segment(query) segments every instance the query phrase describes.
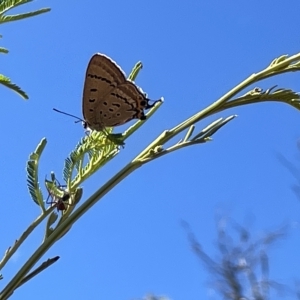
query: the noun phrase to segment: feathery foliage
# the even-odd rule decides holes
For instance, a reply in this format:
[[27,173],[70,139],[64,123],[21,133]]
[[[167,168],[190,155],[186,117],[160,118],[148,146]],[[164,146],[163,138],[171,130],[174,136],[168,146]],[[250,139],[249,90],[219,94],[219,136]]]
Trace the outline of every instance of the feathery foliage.
[[24,99],[28,99],[29,98],[27,94],[17,85],[11,82],[11,80],[7,77],[1,74],[0,75],[0,83],[5,86],[14,91],[18,94]]
[[38,177],[38,170],[39,160],[42,153],[46,145],[47,141],[44,137],[39,144],[34,152],[30,154],[29,159],[27,162],[27,185],[30,195],[32,199],[36,204],[40,206],[43,211],[45,210],[45,206],[44,205],[42,192],[39,184]]
[[[242,96],[238,96],[251,85],[266,78],[287,72],[300,71],[300,53],[289,57],[285,55],[273,60],[269,66],[261,71],[250,76],[213,103],[176,126],[163,132],[129,163],[97,190],[79,206],[75,208],[82,195],[82,189],[78,186],[119,153],[120,147],[109,138],[113,128],[108,128],[106,133],[93,131],[88,136],[84,136],[65,161],[63,176],[66,183],[66,187],[61,186],[52,175],[52,181],[46,181],[46,185],[52,198],[51,206],[45,209],[42,195],[38,180],[38,165],[40,156],[47,140],[43,139],[27,163],[27,178],[30,195],[37,204],[42,207],[42,213],[23,234],[20,240],[24,240],[33,229],[44,219],[49,216],[43,242],[1,292],[0,298],[5,299],[12,294],[22,280],[27,276],[38,261],[52,245],[70,230],[73,224],[81,217],[96,203],[114,187],[138,168],[153,160],[182,148],[210,141],[212,135],[229,122],[234,119],[235,115],[220,118],[194,134],[198,122],[202,121],[207,117],[233,107],[267,101],[280,101],[299,109],[299,94],[288,89],[280,89],[270,88],[264,91],[260,88],[253,89]],[[144,122],[138,121],[118,137],[123,141],[139,128]],[[0,269],[5,264],[10,254],[18,248],[20,243],[16,242],[0,264]],[[139,62],[129,77],[132,81],[142,66]],[[158,102],[148,113],[147,117],[152,114],[161,106],[162,102]],[[186,133],[183,139],[178,142],[172,142],[179,134]],[[55,207],[61,211],[60,219],[55,211]]]
[[[71,152],[68,158],[66,158],[63,173],[65,182],[66,182],[68,187],[71,189],[77,188],[81,183],[94,173],[101,167],[107,163],[111,159],[119,153],[119,146],[109,139],[107,135],[102,132],[92,131],[89,135],[82,138],[82,139],[76,147],[74,151]],[[74,171],[78,172],[72,180]],[[112,129],[107,129],[110,134]]]
[[5,15],[6,12],[21,5],[34,1],[32,0],[2,0],[0,4],[0,24],[2,23],[14,21],[23,19],[38,15],[50,11],[50,8],[44,8],[34,11],[20,14],[12,15]]
[[[0,24],[6,23],[8,22],[20,20],[38,15],[50,11],[50,8],[44,8],[34,11],[20,14],[12,15],[6,15],[5,13],[10,10],[21,5],[34,1],[32,0],[2,0],[0,3]],[[29,98],[25,91],[20,88],[19,86],[12,82],[11,81],[8,77],[2,74],[0,74],[0,83],[10,89],[14,91],[24,99],[28,99]],[[8,49],[1,47],[0,48],[0,53],[8,53]]]

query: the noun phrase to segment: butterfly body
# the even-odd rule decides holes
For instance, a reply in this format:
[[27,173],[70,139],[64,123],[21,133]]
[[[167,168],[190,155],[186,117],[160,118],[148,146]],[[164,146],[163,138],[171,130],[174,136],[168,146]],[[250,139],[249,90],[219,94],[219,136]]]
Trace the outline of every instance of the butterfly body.
[[88,65],[86,73],[83,95],[83,115],[85,122],[84,126],[96,131],[100,131],[107,127],[112,127],[121,125],[133,119],[145,120],[146,118],[144,110],[150,108],[155,105],[156,101],[150,105],[149,101],[137,86],[131,81],[127,80],[123,71],[117,64],[108,57],[103,54],[97,53],[91,59]]

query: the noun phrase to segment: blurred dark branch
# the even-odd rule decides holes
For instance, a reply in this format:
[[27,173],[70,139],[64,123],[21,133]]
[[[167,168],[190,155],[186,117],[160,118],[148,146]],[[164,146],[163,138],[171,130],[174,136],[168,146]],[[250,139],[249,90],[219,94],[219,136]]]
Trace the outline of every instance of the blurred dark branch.
[[278,159],[285,168],[289,170],[298,183],[297,184],[293,184],[291,187],[294,192],[299,200],[300,200],[300,168],[295,166],[295,164],[290,161],[285,157],[281,154],[280,153],[276,155]]
[[265,300],[270,299],[270,287],[277,291],[288,291],[296,294],[292,290],[283,285],[269,279],[269,259],[267,253],[267,248],[275,242],[286,235],[287,230],[286,226],[275,231],[268,233],[263,237],[253,241],[252,242],[250,232],[246,229],[232,221],[234,230],[238,233],[238,237],[237,241],[228,232],[224,218],[220,218],[217,228],[218,234],[217,248],[221,254],[221,258],[217,260],[213,260],[209,255],[205,253],[201,245],[197,240],[188,223],[183,220],[181,223],[186,232],[193,251],[214,278],[214,287],[224,299],[239,300],[244,299]]

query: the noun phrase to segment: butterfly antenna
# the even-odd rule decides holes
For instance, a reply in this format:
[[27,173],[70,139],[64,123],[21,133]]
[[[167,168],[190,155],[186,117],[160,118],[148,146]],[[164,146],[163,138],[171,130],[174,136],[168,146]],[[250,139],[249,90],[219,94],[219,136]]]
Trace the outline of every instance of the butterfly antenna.
[[55,108],[53,108],[53,110],[59,113],[61,113],[72,117],[78,120],[76,121],[74,122],[77,123],[81,121],[85,123],[86,122],[82,119],[74,115],[61,111]]

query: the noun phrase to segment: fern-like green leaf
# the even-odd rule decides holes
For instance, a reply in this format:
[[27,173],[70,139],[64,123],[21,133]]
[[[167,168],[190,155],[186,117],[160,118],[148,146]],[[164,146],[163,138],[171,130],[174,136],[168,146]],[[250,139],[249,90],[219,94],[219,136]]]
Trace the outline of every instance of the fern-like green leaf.
[[[297,93],[289,89],[282,89],[280,88],[275,90],[276,86],[273,87],[264,91],[261,90],[259,94],[253,95],[248,95],[245,100],[251,100],[256,99],[260,101],[275,101],[284,102],[291,105],[291,101],[297,100],[299,101],[300,100],[299,93]],[[250,98],[252,97],[253,99]]]
[[201,131],[201,132],[191,139],[191,141],[202,140],[209,138],[214,134],[221,128],[236,117],[236,115],[232,115],[228,117],[224,119],[225,118],[220,118],[217,120],[213,122]]
[[52,196],[52,197],[61,198],[64,196],[64,190],[59,186],[58,185],[55,181],[50,181],[46,179],[45,181],[45,185],[47,189]]
[[271,62],[270,67],[272,67],[280,63],[288,58],[288,55],[283,55],[281,56],[277,58],[276,58]]
[[264,91],[260,88],[256,88],[252,90],[244,95],[238,98],[232,100],[224,104],[222,110],[243,105],[245,105],[262,102],[273,101],[282,102],[293,106],[298,109],[300,108],[300,94],[289,89],[276,89],[275,91],[276,86],[273,87]]
[[2,14],[14,8],[23,4],[24,4],[34,1],[32,0],[2,0],[0,4],[0,14]]
[[40,157],[45,148],[45,147],[47,143],[47,141],[44,137],[39,144],[38,144],[36,149],[35,150],[33,154],[36,155],[38,156],[36,157]]
[[11,15],[0,15],[0,24],[2,24],[8,22],[20,20],[31,17],[42,14],[43,13],[49,12],[52,9],[48,8],[44,8],[35,11],[21,14]]
[[3,53],[7,54],[9,52],[8,49],[1,47],[0,48],[0,53]]
[[[4,0],[0,1],[0,24],[3,23],[19,20],[30,17],[38,15],[50,11],[50,8],[44,8],[34,11],[20,14],[12,15],[3,15],[8,11],[16,7],[33,1],[34,0]],[[20,95],[23,99],[28,99],[28,95],[17,85],[11,82],[9,78],[5,76],[0,74],[0,83],[5,86],[11,89]],[[1,47],[0,49],[0,53],[8,53],[8,49]]]
[[277,74],[286,72],[295,71],[299,71],[300,69],[300,62],[299,55],[291,56],[290,57],[287,55],[283,55],[273,60],[269,66],[270,69],[271,67],[273,72],[275,71],[278,73]]
[[136,63],[131,72],[129,76],[128,75],[128,79],[131,81],[134,81],[136,78],[139,72],[142,68],[143,67],[141,62],[140,61]]
[[10,81],[10,79],[8,77],[1,74],[0,75],[0,80],[1,82],[5,82],[9,83]]
[[42,192],[39,184],[38,177],[38,166],[40,157],[46,145],[47,141],[44,137],[39,144],[34,152],[30,154],[29,159],[27,162],[27,186],[31,197],[34,202],[41,207],[41,208],[44,212],[45,209]]
[[[84,137],[79,143],[76,148],[69,156],[65,161],[65,166],[63,171],[64,179],[67,183],[67,185],[74,189],[78,187],[81,183],[95,172],[102,166],[112,158],[119,152],[119,147],[114,143],[102,132],[92,131],[89,136]],[[73,180],[73,173],[76,169],[77,173]],[[109,129],[107,134],[110,134],[112,129]]]
[[28,96],[20,87],[13,83],[11,81],[9,78],[1,74],[0,75],[0,83],[7,87],[11,89],[20,95],[22,98],[27,100],[29,98]]

